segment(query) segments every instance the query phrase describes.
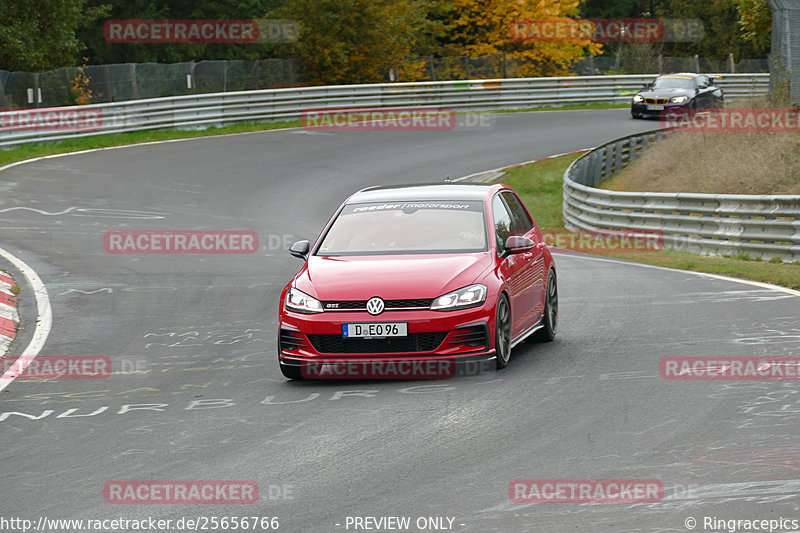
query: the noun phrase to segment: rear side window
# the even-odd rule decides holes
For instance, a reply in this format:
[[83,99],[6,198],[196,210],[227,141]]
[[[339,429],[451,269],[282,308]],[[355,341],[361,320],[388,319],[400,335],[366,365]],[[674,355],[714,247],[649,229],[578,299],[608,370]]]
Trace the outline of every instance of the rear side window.
[[512,229],[514,235],[524,235],[533,229],[533,222],[517,196],[512,191],[504,191],[501,194],[510,210],[512,218]]

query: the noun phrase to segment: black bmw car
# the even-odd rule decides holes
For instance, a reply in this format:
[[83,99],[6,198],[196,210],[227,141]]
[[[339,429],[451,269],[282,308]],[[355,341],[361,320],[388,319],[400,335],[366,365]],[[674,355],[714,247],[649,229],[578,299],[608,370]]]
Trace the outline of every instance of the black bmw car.
[[640,91],[633,97],[631,109],[632,117],[636,119],[645,118],[657,118],[665,114],[681,114],[697,110],[722,107],[723,101],[723,92],[709,75],[690,73],[678,73],[659,76],[650,84]]

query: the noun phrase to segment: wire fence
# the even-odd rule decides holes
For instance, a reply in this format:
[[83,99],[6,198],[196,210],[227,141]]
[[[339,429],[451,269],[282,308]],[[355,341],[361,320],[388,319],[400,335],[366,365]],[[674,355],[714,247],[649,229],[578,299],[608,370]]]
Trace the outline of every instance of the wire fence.
[[[308,86],[301,60],[293,59],[267,59],[255,61],[240,60],[187,62],[170,64],[150,63],[135,63],[86,66],[84,72],[87,77],[91,103],[104,103],[174,96]],[[517,60],[505,54],[494,54],[473,58],[462,56],[436,58],[426,57],[411,59],[405,64],[387,70],[385,82],[467,80],[483,79],[522,78],[545,74],[548,66]],[[756,73],[769,71],[766,59],[732,61],[732,57],[727,60],[718,61],[695,57],[669,57],[650,54],[621,54],[615,57],[589,57],[574,64],[570,70],[577,75],[634,74],[688,71],[719,73],[739,72]],[[77,104],[79,94],[74,88],[79,67],[68,67],[40,73],[0,71],[0,108],[9,109],[68,106]]]

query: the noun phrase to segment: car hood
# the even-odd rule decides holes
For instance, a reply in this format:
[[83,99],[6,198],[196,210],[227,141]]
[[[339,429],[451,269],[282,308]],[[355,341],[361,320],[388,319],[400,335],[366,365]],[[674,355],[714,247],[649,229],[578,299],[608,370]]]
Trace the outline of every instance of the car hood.
[[453,290],[474,283],[492,264],[491,253],[486,252],[470,254],[413,255],[393,256],[389,255],[371,256],[333,257],[311,256],[295,278],[295,287],[322,301],[341,300],[366,300],[377,295],[384,299],[398,299],[435,298]]
[[657,98],[659,97],[663,98],[667,97],[670,98],[678,96],[685,96],[690,97],[695,95],[693,90],[677,88],[666,88],[662,89],[644,90],[638,93],[640,96],[645,97]]

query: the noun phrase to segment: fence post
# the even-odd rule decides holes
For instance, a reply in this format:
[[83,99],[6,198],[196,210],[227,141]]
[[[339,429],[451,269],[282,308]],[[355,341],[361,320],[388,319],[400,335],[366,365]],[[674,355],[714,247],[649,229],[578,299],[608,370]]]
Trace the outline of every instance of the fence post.
[[68,98],[72,96],[71,91],[71,81],[69,77],[69,69],[64,67],[63,71],[65,75],[67,91]]
[[10,107],[6,94],[3,79],[2,71],[0,71],[0,107]]
[[33,99],[34,107],[40,107],[41,102],[39,81],[40,77],[40,73],[36,72],[33,76]]
[[464,56],[465,63],[466,79],[469,80],[470,78],[470,59],[468,55]]
[[696,73],[700,73],[699,56],[700,55],[695,54],[693,57],[694,69]]
[[131,78],[132,88],[133,99],[138,99],[138,92],[136,68],[136,63],[129,63],[130,73]]
[[730,52],[728,57],[729,63],[729,69],[731,74],[735,74],[735,69],[734,56],[732,52]]
[[109,65],[104,65],[103,72],[104,72],[104,76],[106,91],[106,102],[112,102],[116,100],[112,94],[110,80],[109,69]]

